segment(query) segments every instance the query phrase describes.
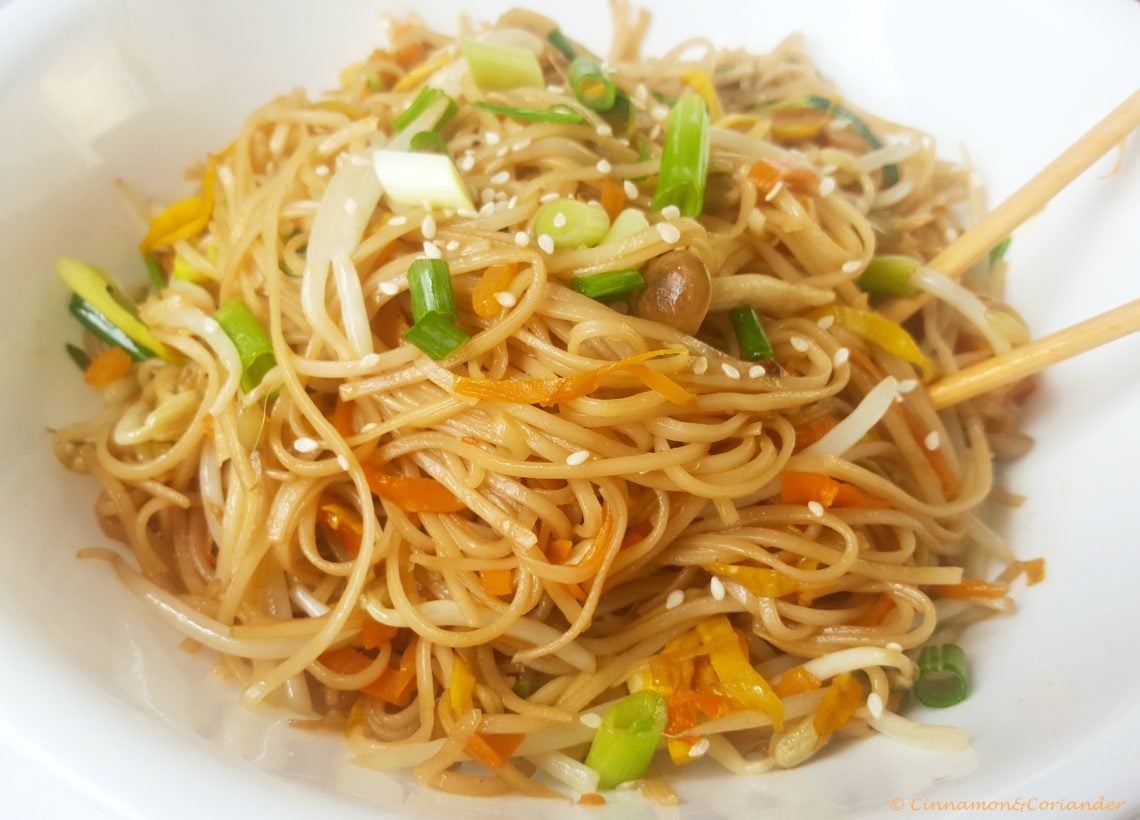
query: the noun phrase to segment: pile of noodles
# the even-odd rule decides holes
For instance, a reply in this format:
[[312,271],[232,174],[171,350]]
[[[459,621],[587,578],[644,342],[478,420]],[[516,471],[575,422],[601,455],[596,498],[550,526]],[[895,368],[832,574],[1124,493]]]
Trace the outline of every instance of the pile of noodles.
[[[812,314],[811,304],[757,306],[776,356],[761,369],[742,359],[724,314],[711,313],[695,337],[577,293],[566,285],[574,275],[635,267],[678,247],[698,255],[715,278],[760,273],[824,294],[820,302],[868,306],[854,280],[876,252],[930,258],[968,224],[979,197],[966,170],[937,159],[929,136],[859,112],[886,146],[875,151],[840,123],[790,149],[832,184],[807,195],[784,189],[762,198],[747,177],[749,165],[776,150],[765,105],[807,94],[836,96],[792,37],[764,56],[690,39],[656,60],[637,55],[646,20],[617,5],[617,30],[608,64],[636,110],[636,139],[615,136],[599,116],[577,104],[554,58],[543,60],[548,87],[490,94],[498,103],[542,109],[561,104],[583,112],[585,125],[530,123],[496,117],[463,104],[485,97],[462,71],[455,40],[410,23],[393,26],[394,45],[344,75],[342,87],[315,100],[295,91],[255,110],[230,146],[213,158],[213,211],[206,230],[169,247],[204,275],[144,296],[140,315],[180,361],[150,359],[108,389],[99,415],[59,431],[55,446],[62,463],[101,482],[97,516],[107,535],[128,545],[134,561],[100,550],[131,589],[193,642],[216,652],[250,707],[268,700],[343,732],[361,764],[381,768],[412,767],[431,786],[472,794],[593,790],[581,756],[594,731],[582,714],[604,712],[651,656],[703,620],[723,613],[744,636],[752,664],[769,680],[806,661],[819,680],[854,670],[877,703],[859,708],[845,732],[871,729],[931,748],[959,748],[965,737],[956,729],[918,725],[896,713],[916,673],[911,651],[988,613],[1012,610],[1010,598],[936,601],[929,588],[984,575],[987,562],[1018,566],[1007,546],[982,520],[981,508],[993,489],[991,459],[1025,449],[1008,422],[1017,398],[1006,392],[935,413],[921,385],[897,396],[878,425],[840,456],[801,452],[796,431],[823,415],[843,419],[889,376],[910,387],[923,376],[913,365]],[[339,171],[388,137],[391,122],[427,82],[450,82],[461,109],[443,133],[475,201],[476,213],[377,208],[347,263],[315,271],[312,228]],[[701,218],[666,217],[650,208],[667,111],[654,97],[678,98],[693,67],[711,77],[725,113],[713,122],[709,191]],[[606,177],[636,185],[628,205],[676,226],[679,238],[653,228],[606,247],[547,251],[525,236],[545,195],[598,199]],[[550,407],[474,399],[454,392],[455,377],[496,380],[570,377],[641,352],[677,351],[646,363],[698,397],[685,407],[619,372],[588,394]],[[437,363],[398,336],[411,320],[405,273],[426,247],[448,262],[467,344]],[[772,768],[770,719],[756,712],[738,711],[694,728],[709,755],[735,773]],[[908,326],[941,374],[988,354],[976,331],[951,307],[935,299]],[[212,317],[222,301],[242,297],[269,331],[278,364],[255,390],[242,392],[237,350]],[[780,477],[789,470],[826,474],[888,501],[887,507],[818,509],[780,502]],[[433,477],[463,503],[459,513],[414,513],[371,494],[361,464],[401,476]],[[358,693],[399,657],[415,633],[416,685],[411,704],[398,708]],[[725,562],[774,569],[813,593],[761,598],[705,569]],[[331,649],[358,645],[366,618],[399,629],[360,672],[338,673],[318,660]],[[526,734],[510,763],[491,772],[463,767],[465,741],[477,732]],[[510,263],[516,272],[492,317],[473,314],[470,296],[488,267]],[[355,558],[320,519],[319,506],[331,500],[358,514],[364,526]],[[476,675],[472,710],[455,715],[444,695],[457,657]],[[408,69],[390,56],[405,43],[423,43],[440,76],[399,84]],[[788,721],[813,714],[819,690],[785,699]],[[513,594],[489,595],[481,572],[512,570]],[[989,299],[999,297],[1000,277],[985,269],[968,281]],[[541,18],[512,12],[497,27],[542,29]],[[879,624],[865,616],[884,595],[892,606]],[[546,554],[555,539],[573,544],[561,563]],[[348,429],[330,420],[338,404],[348,406]],[[887,164],[899,168],[898,182],[882,187]],[[389,90],[373,91],[367,79],[379,72]],[[661,752],[654,772],[672,770]],[[462,37],[484,30],[464,22]]]

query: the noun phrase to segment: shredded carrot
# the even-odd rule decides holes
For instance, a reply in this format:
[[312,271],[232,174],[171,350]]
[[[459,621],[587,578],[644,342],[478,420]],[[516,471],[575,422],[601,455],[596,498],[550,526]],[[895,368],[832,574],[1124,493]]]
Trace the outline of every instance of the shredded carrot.
[[419,638],[415,635],[409,642],[401,657],[398,668],[387,666],[376,680],[361,689],[366,694],[396,706],[405,706],[411,701],[417,680],[416,663],[416,652]]
[[477,316],[484,318],[489,318],[498,314],[504,308],[495,297],[497,293],[505,291],[514,280],[518,266],[516,262],[503,264],[488,266],[477,283],[472,294],[472,307]]
[[733,711],[733,705],[730,699],[723,695],[699,692],[691,689],[683,689],[673,693],[667,697],[667,708],[668,720],[666,728],[667,748],[674,763],[681,765],[691,762],[690,749],[697,739],[694,735],[685,737],[685,733],[699,725],[701,714],[707,719],[716,719]]
[[683,406],[690,406],[696,401],[697,397],[667,376],[643,364],[633,364],[628,368],[630,373],[646,386],[670,402]]
[[520,733],[505,733],[499,734],[477,733],[470,737],[464,747],[464,751],[470,756],[488,768],[493,770],[502,767],[513,754],[523,740],[524,735]]
[[816,473],[790,471],[783,474],[781,489],[781,501],[790,504],[805,504],[815,501],[826,508],[831,506],[839,492],[840,483],[825,475]]
[[773,690],[781,699],[805,692],[819,690],[823,683],[804,666],[798,666],[789,670],[782,675],[778,683],[773,686]]
[[601,204],[611,221],[617,218],[625,205],[626,197],[623,184],[612,177],[605,177],[601,183]]
[[424,42],[412,42],[398,48],[391,56],[393,61],[400,65],[404,70],[409,70],[423,61],[426,55],[426,48]]
[[[813,571],[819,568],[819,560],[802,556],[795,562],[798,569],[806,571]],[[815,596],[810,589],[802,589],[796,593],[797,604],[801,606],[811,606],[815,600]]]
[[1028,585],[1034,585],[1040,583],[1045,579],[1045,561],[1042,557],[1021,562],[1025,571]]
[[483,586],[488,595],[498,597],[510,595],[514,592],[515,587],[511,569],[491,569],[480,571]]
[[834,416],[826,415],[817,418],[795,428],[795,439],[794,452],[799,452],[819,440],[838,424],[838,420]]
[[791,190],[801,193],[810,193],[815,191],[818,185],[818,176],[815,171],[805,164],[783,156],[772,156],[755,162],[749,172],[749,178],[756,186],[759,193],[764,196],[775,189],[778,184],[782,183]]
[[318,520],[331,529],[341,542],[347,555],[351,558],[355,558],[359,553],[362,544],[363,524],[359,516],[353,511],[336,502],[323,502],[318,508]]
[[361,463],[367,482],[372,492],[382,498],[392,502],[409,512],[442,513],[460,512],[466,506],[444,486],[433,478],[394,476],[383,472],[371,464]]
[[867,626],[872,627],[881,625],[895,607],[892,596],[882,592],[876,599],[868,611],[855,621],[853,625],[860,626]]
[[369,666],[371,662],[370,658],[354,647],[348,646],[326,651],[319,656],[318,660],[332,672],[342,675],[350,675],[359,673]]
[[132,364],[132,359],[126,351],[118,347],[111,347],[104,350],[92,359],[84,373],[85,381],[98,389],[103,390],[128,373]]
[[588,596],[584,589],[577,583],[564,583],[562,586],[577,602],[584,602]]
[[342,437],[348,437],[355,434],[354,413],[354,407],[352,403],[342,400],[338,397],[330,419],[334,427]]
[[956,598],[960,599],[979,598],[1000,598],[1008,595],[1008,587],[1000,584],[993,584],[976,579],[965,578],[960,582],[953,585],[937,585],[930,588],[934,594],[944,598]]
[[825,692],[812,722],[820,740],[826,739],[832,732],[846,724],[865,701],[865,690],[863,685],[851,672],[843,672],[835,677]]
[[652,530],[652,526],[647,522],[643,522],[636,525],[629,527],[623,537],[621,548],[624,549],[642,541],[647,537]]
[[581,805],[588,806],[598,806],[605,805],[607,802],[604,796],[595,792],[590,792],[588,793],[583,793],[579,798],[577,802]]
[[389,625],[381,623],[371,618],[367,618],[363,623],[361,641],[364,649],[376,649],[389,644],[398,633],[398,629]]
[[573,542],[568,539],[556,539],[551,541],[547,547],[546,552],[547,559],[552,563],[563,564],[569,556],[573,547]]
[[838,482],[839,488],[832,505],[836,508],[888,508],[892,506],[889,501],[881,497],[865,491],[858,486],[844,482]]

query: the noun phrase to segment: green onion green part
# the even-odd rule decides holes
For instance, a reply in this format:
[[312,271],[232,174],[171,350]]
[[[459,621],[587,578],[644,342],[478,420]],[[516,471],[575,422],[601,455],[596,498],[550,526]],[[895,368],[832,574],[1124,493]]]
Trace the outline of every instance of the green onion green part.
[[643,212],[636,208],[627,208],[620,212],[614,220],[605,236],[599,244],[604,245],[615,243],[625,239],[648,228],[649,223]]
[[652,205],[658,211],[670,205],[677,206],[684,217],[696,217],[702,212],[709,156],[709,118],[706,104],[700,96],[692,94],[682,98],[671,111],[667,124],[657,188]]
[[600,243],[610,229],[610,221],[607,214],[601,207],[566,198],[560,198],[547,203],[540,208],[535,218],[533,233],[537,235],[548,234],[557,248],[569,248],[592,247]]
[[373,92],[380,92],[385,90],[385,84],[381,76],[378,72],[370,73],[366,78],[366,83],[369,90]]
[[512,691],[519,697],[525,699],[530,696],[532,689],[530,682],[525,677],[519,677],[512,687]]
[[644,288],[646,283],[641,273],[633,269],[622,270],[586,276],[574,277],[571,282],[572,289],[588,297],[602,301],[616,298]]
[[[64,257],[57,260],[57,272],[70,289],[93,309],[133,341],[136,347],[166,358],[173,358],[172,354],[151,332],[139,318],[137,305],[121,290],[106,271],[72,258]],[[110,342],[126,348],[121,343]]]
[[1008,236],[1004,239],[990,251],[989,258],[989,264],[992,267],[1002,260],[1010,247],[1012,240],[1012,236]]
[[156,292],[162,291],[167,285],[167,279],[164,271],[158,261],[157,257],[151,253],[144,253],[143,258],[147,270],[148,276]]
[[913,297],[919,291],[910,284],[910,278],[920,265],[920,261],[911,257],[896,255],[882,255],[873,257],[858,280],[858,286],[864,291],[869,293],[899,297]]
[[473,79],[480,88],[486,90],[503,90],[524,87],[545,87],[542,71],[534,52],[524,49],[467,39],[462,42],[462,49]]
[[773,358],[774,352],[760,322],[758,314],[753,308],[736,308],[729,312],[730,322],[740,345],[742,358],[751,361],[765,360]]
[[559,124],[580,124],[586,121],[582,115],[566,106],[556,106],[546,109],[517,108],[509,106],[478,101],[470,104],[473,108],[515,120],[532,121]]
[[446,141],[438,131],[431,130],[416,133],[409,142],[409,146],[412,151],[426,153],[432,153],[445,155],[451,157]]
[[918,700],[926,706],[933,708],[946,708],[960,703],[967,697],[969,689],[969,663],[963,650],[955,644],[927,645],[922,649],[918,661],[919,676],[914,686],[913,691]]
[[91,359],[85,351],[73,344],[67,343],[65,346],[66,351],[71,359],[77,366],[80,370],[85,372],[91,364]]
[[243,369],[241,384],[242,390],[248,393],[258,386],[264,377],[276,364],[276,360],[269,337],[264,328],[245,301],[240,298],[231,298],[222,305],[215,314],[215,319],[234,344],[239,354]]
[[458,315],[454,300],[449,265],[445,260],[421,258],[413,261],[409,268],[407,276],[414,322],[418,323],[428,313],[437,313],[454,321]]
[[470,337],[458,326],[453,318],[439,312],[429,312],[418,319],[412,327],[403,334],[403,338],[434,360],[442,359],[453,351]]
[[613,108],[617,98],[617,89],[613,81],[609,78],[599,62],[589,57],[577,57],[571,63],[568,70],[568,82],[577,99],[584,105],[597,112],[606,112]]
[[566,59],[572,61],[578,56],[576,50],[569,40],[559,28],[554,28],[547,34],[547,40],[566,57]]
[[392,130],[394,134],[400,132],[433,105],[441,99],[446,98],[448,102],[443,114],[437,122],[435,127],[441,127],[458,112],[458,107],[455,101],[442,90],[432,87],[424,87],[408,107],[392,121]]
[[69,302],[69,312],[89,331],[106,344],[123,348],[136,362],[155,357],[154,352],[137,342],[125,333],[122,329],[80,296],[76,294],[72,296]]
[[636,123],[635,112],[631,101],[626,93],[619,88],[616,93],[615,103],[609,111],[603,113],[603,117],[617,135],[629,136],[633,131]]
[[642,777],[647,769],[667,725],[667,708],[665,699],[661,694],[651,690],[641,690],[616,702],[604,716],[596,733],[585,761],[586,765],[599,772],[599,789],[610,789],[624,782]]
[[[814,95],[810,95],[802,100],[803,104],[809,107],[828,111],[835,117],[845,121],[868,145],[873,150],[880,149],[884,145],[860,117],[849,109],[828,98]],[[883,167],[883,188],[889,188],[899,181],[899,170],[897,164],[890,164]]]

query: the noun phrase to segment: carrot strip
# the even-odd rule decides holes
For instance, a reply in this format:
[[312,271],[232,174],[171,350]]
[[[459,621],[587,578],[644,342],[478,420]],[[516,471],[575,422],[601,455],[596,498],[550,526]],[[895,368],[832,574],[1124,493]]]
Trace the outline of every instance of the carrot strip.
[[470,756],[491,770],[502,767],[510,758],[521,743],[524,737],[522,733],[508,733],[498,734],[476,733],[465,744],[464,751]]
[[361,689],[366,694],[396,706],[405,706],[410,703],[417,679],[416,664],[416,652],[419,638],[415,635],[409,642],[402,655],[398,668],[387,667],[376,680]]
[[867,612],[855,621],[853,625],[860,626],[867,626],[872,627],[881,625],[894,608],[895,606],[893,599],[885,593],[881,593]]
[[516,263],[507,263],[488,267],[478,281],[472,294],[472,307],[477,316],[484,318],[489,318],[498,314],[504,308],[494,296],[498,293],[504,291],[510,286],[516,274],[518,267]]
[[834,416],[826,415],[817,418],[795,428],[795,439],[794,452],[799,452],[819,440],[838,424],[838,420]]
[[513,594],[515,587],[511,569],[490,569],[480,571],[483,586],[488,595],[499,597]]
[[556,539],[551,541],[546,550],[547,559],[552,563],[563,564],[569,556],[573,547],[573,542],[568,539]]
[[798,666],[784,673],[777,684],[772,687],[775,692],[781,699],[805,692],[817,690],[822,687],[822,682],[804,666]]
[[690,406],[696,401],[697,397],[667,376],[643,364],[634,364],[628,368],[631,373],[647,387],[670,402],[683,406]]
[[444,486],[434,479],[413,477],[395,476],[383,472],[371,464],[363,463],[362,467],[368,484],[373,493],[382,498],[392,502],[409,512],[444,513],[458,512],[465,509],[465,505]]
[[130,355],[120,347],[111,347],[104,350],[92,359],[84,374],[84,378],[87,383],[101,390],[106,388],[129,372],[132,362]]
[[1028,585],[1032,586],[1045,580],[1045,561],[1042,557],[1021,562],[1025,571]]
[[790,471],[783,474],[781,489],[781,501],[790,504],[805,504],[815,501],[826,507],[830,507],[840,490],[840,483],[829,477],[816,473]]
[[340,540],[345,549],[346,554],[351,558],[355,558],[359,553],[362,544],[363,524],[358,515],[353,511],[335,502],[325,502],[318,507],[318,521],[330,528]]
[[844,482],[838,482],[839,486],[838,491],[832,504],[836,508],[877,508],[886,509],[892,506],[888,500],[867,492],[858,486]]
[[836,676],[825,692],[818,709],[813,718],[813,724],[817,734],[821,740],[826,739],[832,732],[846,724],[865,701],[865,690],[863,685],[851,672],[843,672]]
[[346,438],[355,434],[354,413],[354,409],[353,404],[342,400],[338,397],[330,419],[334,427],[341,436]]
[[365,649],[377,649],[390,643],[397,634],[399,629],[369,618],[364,621],[362,629],[362,644]]
[[749,178],[756,186],[759,193],[765,195],[771,192],[781,182],[791,190],[801,193],[813,193],[818,185],[818,176],[815,171],[806,165],[782,156],[772,156],[755,162],[749,172]]
[[1008,587],[1000,584],[993,584],[976,579],[964,578],[960,583],[952,585],[939,585],[930,587],[931,592],[941,597],[962,599],[975,598],[998,598],[1005,597],[1008,593]]
[[611,221],[617,218],[625,205],[626,197],[622,183],[611,177],[605,177],[601,183],[601,204]]

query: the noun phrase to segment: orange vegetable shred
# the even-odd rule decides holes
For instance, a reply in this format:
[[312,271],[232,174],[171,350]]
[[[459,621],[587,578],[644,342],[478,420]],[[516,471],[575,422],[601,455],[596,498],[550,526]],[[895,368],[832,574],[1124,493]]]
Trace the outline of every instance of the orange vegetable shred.
[[121,348],[117,347],[106,348],[92,360],[84,373],[85,381],[98,389],[103,390],[128,373],[132,364],[132,360],[129,354]]
[[876,599],[868,611],[855,622],[855,625],[872,627],[881,625],[889,615],[895,606],[893,599],[885,593],[881,593]]
[[1045,579],[1045,561],[1042,557],[1022,562],[1025,571],[1028,585],[1034,585],[1040,583]]
[[353,403],[344,401],[338,398],[330,420],[337,431],[341,436],[346,438],[355,434],[354,413]]
[[839,482],[822,474],[792,471],[784,473],[781,488],[781,502],[793,504],[806,504],[812,501],[816,501],[825,507],[830,507],[839,492]]
[[346,554],[351,558],[355,558],[359,553],[362,542],[363,526],[361,519],[355,512],[336,502],[323,502],[318,509],[318,520],[332,530],[344,547]]
[[435,479],[414,477],[393,476],[368,463],[362,463],[362,467],[368,484],[374,494],[410,512],[433,513],[445,513],[458,512],[465,509],[465,505],[449,490]]
[[480,574],[484,589],[488,595],[496,597],[511,595],[514,591],[515,587],[510,569],[491,569],[481,571]]
[[377,649],[390,643],[397,634],[399,629],[369,618],[363,622],[361,642],[365,649]]
[[464,751],[470,756],[491,770],[502,767],[513,754],[523,740],[524,735],[520,733],[506,733],[498,734],[476,733],[465,744]]
[[778,683],[772,687],[775,692],[781,699],[805,692],[814,691],[821,688],[822,682],[802,665],[791,669],[783,674]]
[[832,505],[837,508],[850,508],[854,507],[865,508],[890,508],[891,504],[888,500],[867,492],[858,486],[839,481],[839,488]]
[[581,795],[578,800],[578,804],[586,806],[598,806],[605,805],[607,801],[603,795],[595,792],[589,792]]
[[478,281],[472,294],[472,310],[479,316],[483,318],[489,318],[498,314],[503,308],[494,296],[498,293],[505,291],[513,281],[518,267],[516,263],[507,263],[488,267]]
[[749,170],[749,178],[756,186],[758,191],[762,196],[768,194],[781,182],[791,190],[801,193],[813,193],[818,185],[818,174],[808,166],[789,157],[781,156],[773,156],[757,161]]
[[395,706],[405,706],[410,703],[414,692],[417,678],[416,665],[416,653],[418,645],[418,636],[410,640],[401,657],[398,668],[387,667],[376,680],[361,689],[364,693]]
[[827,738],[832,732],[846,724],[865,701],[865,690],[863,684],[851,673],[845,672],[836,676],[825,692],[813,720],[813,724],[817,734],[821,741]]
[[607,177],[602,180],[601,187],[601,205],[612,222],[619,215],[625,204],[626,200],[623,184],[612,177]]
[[794,452],[799,452],[819,440],[838,424],[838,420],[833,416],[828,415],[819,417],[795,428],[795,439]]
[[941,585],[931,587],[931,591],[936,595],[946,598],[1001,598],[1008,594],[1008,587],[1000,584],[992,584],[976,579],[964,578],[960,583],[952,585]]

